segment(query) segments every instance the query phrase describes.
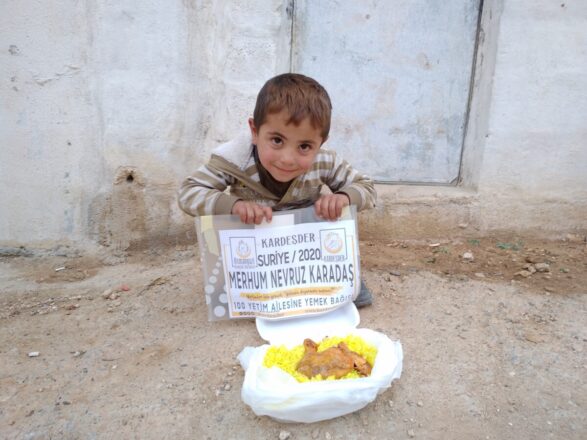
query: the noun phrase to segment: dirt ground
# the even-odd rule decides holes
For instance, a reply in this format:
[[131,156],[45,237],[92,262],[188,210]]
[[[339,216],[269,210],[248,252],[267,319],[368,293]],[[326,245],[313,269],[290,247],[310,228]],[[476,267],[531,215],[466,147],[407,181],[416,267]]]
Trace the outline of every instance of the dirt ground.
[[208,322],[197,256],[191,247],[89,259],[63,249],[60,256],[3,257],[0,261],[0,437],[4,439],[306,439],[587,439],[587,313],[587,252],[584,237],[570,236],[560,241],[539,241],[517,237],[497,237],[429,242],[361,242],[362,275],[376,298],[373,306],[361,309],[361,326],[377,330],[402,341],[404,353],[403,376],[362,411],[332,420],[311,424],[283,424],[254,414],[239,398],[244,373],[235,358],[244,347],[263,344],[251,320]]

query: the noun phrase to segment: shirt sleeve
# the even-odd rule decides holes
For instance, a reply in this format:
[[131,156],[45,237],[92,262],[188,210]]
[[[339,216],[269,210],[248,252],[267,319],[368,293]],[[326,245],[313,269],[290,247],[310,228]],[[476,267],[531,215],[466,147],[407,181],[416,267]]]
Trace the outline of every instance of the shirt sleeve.
[[193,175],[186,178],[183,182],[178,193],[178,202],[179,206],[183,211],[192,216],[211,215],[231,214],[232,207],[239,198],[225,193],[225,189],[229,186],[235,183],[235,178],[215,168],[209,164],[200,167]]
[[369,209],[376,206],[377,197],[373,182],[371,178],[358,172],[345,160],[335,154],[333,165],[327,177],[325,182],[334,193],[344,193],[349,197],[350,203],[357,206],[357,210]]

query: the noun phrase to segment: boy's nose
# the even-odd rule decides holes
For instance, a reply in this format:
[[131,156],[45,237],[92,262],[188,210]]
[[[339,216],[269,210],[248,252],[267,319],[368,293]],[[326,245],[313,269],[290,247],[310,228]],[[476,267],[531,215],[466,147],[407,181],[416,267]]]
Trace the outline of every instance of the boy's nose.
[[295,162],[295,158],[293,153],[290,148],[286,148],[283,152],[281,158],[281,162],[284,164],[294,164]]

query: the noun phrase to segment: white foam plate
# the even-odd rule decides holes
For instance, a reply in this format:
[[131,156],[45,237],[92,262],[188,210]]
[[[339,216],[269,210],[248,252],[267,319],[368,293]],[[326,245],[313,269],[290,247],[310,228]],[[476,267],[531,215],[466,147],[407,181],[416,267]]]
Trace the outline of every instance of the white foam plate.
[[319,340],[327,336],[345,336],[344,332],[356,328],[360,322],[360,316],[356,307],[353,302],[350,302],[330,312],[322,314],[305,316],[280,320],[271,320],[259,318],[256,319],[256,325],[258,332],[262,338],[272,344],[299,344],[305,338],[311,338]]

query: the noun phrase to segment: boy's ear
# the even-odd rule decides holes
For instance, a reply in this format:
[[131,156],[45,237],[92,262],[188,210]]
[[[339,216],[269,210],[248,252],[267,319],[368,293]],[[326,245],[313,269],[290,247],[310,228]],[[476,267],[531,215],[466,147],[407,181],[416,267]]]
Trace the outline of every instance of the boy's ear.
[[254,119],[249,117],[248,122],[251,133],[253,144],[257,144],[258,134],[257,129],[254,123]]

